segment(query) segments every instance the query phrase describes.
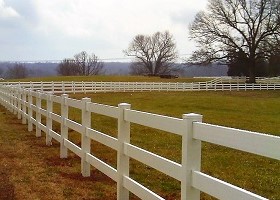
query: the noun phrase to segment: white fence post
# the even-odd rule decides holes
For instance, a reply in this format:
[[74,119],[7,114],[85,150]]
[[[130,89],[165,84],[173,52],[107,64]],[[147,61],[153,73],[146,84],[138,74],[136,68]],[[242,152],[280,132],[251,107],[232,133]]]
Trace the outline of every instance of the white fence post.
[[72,81],[72,91],[75,95],[76,91],[76,86],[75,82]]
[[13,109],[14,107],[13,114],[16,115],[17,115],[18,109],[18,99],[17,101],[18,92],[16,88],[14,88],[13,93]]
[[[240,87],[239,84],[239,80],[237,83],[237,90],[238,92]],[[245,84],[246,84],[246,83],[245,82]]]
[[52,138],[49,133],[50,130],[52,130],[52,121],[51,114],[53,110],[53,105],[52,96],[53,95],[49,94],[47,96],[47,114],[46,125],[47,129],[46,138],[46,145],[50,146],[51,144],[52,146]]
[[26,92],[25,88],[22,92],[22,124],[26,124],[27,122],[26,116],[26,112],[27,108],[26,105],[27,101],[26,103],[27,98],[26,96]]
[[13,106],[11,105],[13,105],[12,92],[12,88],[9,88],[9,110],[12,114],[13,110]]
[[54,94],[54,82],[52,80],[51,84],[52,82],[52,94]]
[[129,176],[129,157],[124,154],[124,143],[130,143],[130,123],[124,120],[124,115],[125,109],[130,109],[132,105],[124,103],[122,103],[118,105],[119,109],[118,126],[118,142],[117,163],[117,170],[118,174],[117,185],[117,200],[128,200],[129,198],[129,191],[125,188],[123,186],[123,177],[125,176]]
[[13,89],[9,88],[8,89],[8,94],[7,92],[8,96],[8,101],[7,99],[8,103],[8,109],[11,113],[12,111],[11,106],[12,108],[11,103],[12,103],[11,96],[11,90]]
[[32,99],[33,101],[32,97],[32,93],[31,95],[32,91],[30,89],[28,92],[28,131],[33,131],[33,126],[32,121],[31,117],[32,119],[32,114],[33,114],[31,106],[32,104]]
[[64,144],[64,139],[68,139],[68,128],[65,123],[66,123],[66,119],[68,119],[68,111],[69,109],[67,103],[66,105],[66,100],[68,97],[68,95],[66,94],[62,94],[61,97],[61,134],[60,151],[60,158],[67,158],[68,156],[68,150],[66,146]]
[[18,104],[17,108],[18,106],[18,116],[17,114],[18,119],[21,119],[22,115],[21,117],[22,102],[21,103],[22,95],[22,91],[20,88],[16,91],[18,91],[17,100],[18,98],[17,102]]
[[85,95],[86,94],[85,85],[85,84],[82,80],[82,91]]
[[6,102],[7,100],[6,106],[9,112],[10,110],[10,90],[12,89],[9,88],[7,89],[6,90]]
[[83,98],[82,101],[83,106],[82,111],[82,125],[84,128],[84,130],[82,134],[81,146],[83,153],[81,160],[81,169],[82,175],[83,177],[87,177],[90,176],[90,162],[89,164],[86,160],[86,154],[89,153],[90,153],[91,144],[91,140],[88,136],[87,138],[87,128],[90,128],[91,126],[91,112],[88,111],[87,107],[87,103],[92,101],[91,100],[90,98]]
[[182,137],[182,167],[183,175],[181,183],[181,200],[185,200],[189,199],[194,200],[199,200],[200,198],[200,191],[192,187],[192,172],[193,170],[200,171],[201,165],[201,142],[202,141],[193,139],[193,122],[201,122],[202,120],[202,115],[200,115],[191,113],[189,114],[184,114],[183,117],[186,127],[186,129]]
[[62,83],[62,93],[65,93],[65,84],[63,80]]
[[41,122],[41,112],[40,114],[41,110],[41,94],[39,90],[38,90],[36,94],[36,137],[41,137],[41,132],[40,125],[39,125]]
[[13,88],[10,88],[9,95],[9,97],[10,101],[9,99],[10,105],[10,109],[9,109],[12,114],[13,112]]

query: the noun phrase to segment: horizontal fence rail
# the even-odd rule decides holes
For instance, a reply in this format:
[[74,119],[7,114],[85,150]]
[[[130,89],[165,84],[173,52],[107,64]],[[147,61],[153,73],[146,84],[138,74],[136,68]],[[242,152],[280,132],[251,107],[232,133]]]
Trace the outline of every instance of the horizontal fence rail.
[[239,81],[243,79],[233,79],[217,78],[207,82],[181,83],[159,82],[1,82],[0,84],[5,85],[18,86],[22,88],[29,89],[34,91],[49,92],[53,94],[62,93],[86,93],[109,92],[137,92],[160,91],[220,91],[259,90],[280,90],[280,81],[276,81],[273,79],[260,79],[257,83],[253,84],[245,83],[245,81]]
[[[60,158],[66,158],[69,150],[77,155],[81,158],[81,172],[83,176],[90,176],[90,166],[94,167],[98,170],[105,174],[117,183],[117,200],[129,200],[129,191],[142,199],[163,199],[162,197],[134,180],[129,175],[129,159],[132,158],[173,178],[181,182],[181,199],[199,200],[201,191],[220,199],[242,199],[263,200],[265,198],[208,175],[201,172],[201,141],[207,142],[275,159],[280,161],[280,137],[242,130],[207,124],[202,122],[202,116],[197,114],[187,114],[183,115],[182,119],[169,117],[140,111],[132,110],[129,104],[121,103],[116,107],[94,103],[88,98],[84,98],[80,100],[69,98],[67,94],[62,94],[60,97],[53,94],[36,91],[15,86],[2,85],[0,88],[0,103],[20,119],[22,119],[22,123],[28,125],[28,131],[32,131],[36,126],[36,136],[40,137],[43,131],[46,135],[46,144],[51,145],[53,139],[60,143]],[[130,123],[138,124],[148,127],[161,130],[181,136],[182,141],[181,164],[143,149],[130,143]],[[118,134],[117,138],[108,135],[91,128],[91,113],[95,113],[107,116],[118,120]],[[113,167],[91,154],[90,149],[92,139],[111,148],[117,152],[117,168]],[[82,119],[80,123],[69,119],[68,114],[69,107],[73,107],[81,110]],[[72,129],[81,134],[81,146],[76,144],[68,138],[68,129]],[[53,103],[59,103],[61,107],[61,115],[53,113]],[[53,121],[60,123],[60,131],[54,131],[52,125]],[[46,117],[46,123],[41,123],[42,116]],[[42,100],[46,101],[46,106],[42,107]]]

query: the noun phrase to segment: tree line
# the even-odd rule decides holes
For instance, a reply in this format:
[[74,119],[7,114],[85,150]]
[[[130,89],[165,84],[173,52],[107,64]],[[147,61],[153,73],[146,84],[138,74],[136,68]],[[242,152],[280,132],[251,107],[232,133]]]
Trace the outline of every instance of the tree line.
[[[280,1],[272,0],[209,0],[208,5],[205,11],[201,11],[196,15],[194,20],[189,27],[190,39],[195,41],[199,48],[193,52],[191,57],[185,62],[189,65],[206,65],[215,62],[224,65],[228,65],[228,75],[235,76],[250,76],[249,82],[255,82],[256,75],[261,76],[275,76],[280,75]],[[164,73],[170,73],[178,70],[174,64],[178,56],[175,43],[172,35],[167,31],[162,33],[158,32],[151,36],[137,35],[130,44],[127,50],[124,51],[126,55],[135,57],[135,61],[131,67],[132,73],[137,74],[145,74],[158,75]]]
[[26,64],[20,63],[11,64],[9,63],[2,63],[5,64],[1,66],[0,71],[0,77],[2,78],[15,79],[24,78],[28,77],[28,75],[33,73],[32,70],[28,69],[25,65]]
[[209,0],[207,9],[198,13],[189,28],[190,32],[190,38],[198,44],[199,49],[194,52],[189,60],[190,63],[203,64],[213,62],[219,62],[223,64],[228,64],[230,74],[238,74],[249,75],[250,79],[249,82],[255,82],[255,77],[257,73],[267,74],[272,76],[279,75],[280,41],[280,1],[276,0]]
[[68,76],[86,76],[97,75],[105,72],[103,71],[104,66],[103,61],[102,63],[94,53],[90,54],[89,54],[85,51],[83,51],[73,56],[73,58],[65,59],[59,64],[57,68],[57,72],[59,75]]

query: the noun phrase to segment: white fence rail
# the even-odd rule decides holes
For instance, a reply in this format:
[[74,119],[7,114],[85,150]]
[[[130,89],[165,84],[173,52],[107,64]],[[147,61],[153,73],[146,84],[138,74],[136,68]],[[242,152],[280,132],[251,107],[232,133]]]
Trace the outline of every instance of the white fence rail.
[[35,91],[50,92],[54,94],[57,93],[80,93],[113,92],[134,92],[157,91],[215,91],[252,90],[280,90],[280,82],[263,82],[255,84],[242,83],[231,80],[232,81],[225,82],[219,79],[214,79],[214,80],[206,82],[183,83],[157,82],[3,82],[0,84],[5,85],[18,86],[22,88],[29,89]]
[[[143,112],[130,109],[130,105],[123,103],[116,107],[94,103],[88,98],[77,100],[69,98],[67,94],[59,96],[23,89],[18,87],[4,86],[0,86],[0,103],[21,119],[23,124],[28,123],[28,130],[31,131],[36,127],[36,136],[40,138],[42,130],[46,135],[46,144],[50,145],[53,138],[60,143],[60,158],[66,158],[69,150],[78,155],[81,159],[81,172],[83,176],[90,176],[90,166],[93,166],[117,182],[117,200],[125,200],[129,199],[129,191],[133,193],[142,199],[164,199],[131,178],[129,174],[129,158],[132,158],[149,166],[181,182],[181,199],[200,200],[200,190],[220,199],[245,199],[260,200],[265,198],[205,174],[200,171],[201,159],[201,141],[212,143],[275,159],[280,161],[280,137],[246,131],[202,123],[202,116],[197,114],[185,114],[182,119],[175,118]],[[180,164],[140,148],[130,143],[130,123],[134,123],[149,127],[166,131],[172,134],[176,134],[182,136],[182,160]],[[111,117],[118,119],[118,134],[117,138],[105,134],[91,128],[91,113],[96,113]],[[91,140],[101,143],[117,151],[117,168],[110,166],[90,153]],[[74,107],[81,110],[82,115],[81,124],[71,120],[68,117],[68,111],[69,107]],[[68,130],[69,128],[74,130],[81,134],[81,146],[78,146],[68,139]],[[53,114],[53,103],[57,103],[61,105],[61,115]],[[52,125],[53,120],[60,123],[61,127],[60,131],[54,132]],[[41,105],[43,100],[47,102],[46,109],[43,109]],[[46,116],[46,122],[44,125],[41,121],[42,116]],[[35,115],[31,114],[35,111]]]

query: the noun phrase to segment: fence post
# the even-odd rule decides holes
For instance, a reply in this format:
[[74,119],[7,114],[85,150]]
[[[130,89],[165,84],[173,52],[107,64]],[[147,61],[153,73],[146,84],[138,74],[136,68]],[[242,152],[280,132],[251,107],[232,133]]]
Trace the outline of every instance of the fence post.
[[269,83],[266,84],[267,88],[265,89],[269,90]]
[[11,113],[14,113],[14,88],[12,88],[11,91]]
[[[239,81],[237,83],[237,90],[238,92],[240,88]],[[245,84],[245,91],[246,89],[246,82]],[[242,84],[241,83],[241,85],[242,85]]]
[[41,92],[43,92],[43,82],[41,80]]
[[65,85],[63,80],[62,83],[62,93],[65,93]]
[[36,97],[36,137],[41,137],[41,131],[40,127],[41,119],[41,95],[40,90],[37,90]]
[[17,92],[16,88],[14,88],[13,93],[13,106],[14,110],[13,108],[13,114],[16,115],[17,115],[17,105],[18,107],[17,100]]
[[124,120],[124,115],[125,109],[130,109],[132,105],[124,103],[122,103],[118,105],[119,109],[118,126],[118,142],[117,163],[117,170],[118,174],[117,185],[117,200],[128,200],[129,198],[129,191],[125,188],[123,186],[123,177],[125,176],[129,176],[129,157],[124,154],[124,143],[130,143],[130,123]]
[[52,128],[52,121],[51,114],[53,110],[53,105],[52,96],[53,95],[49,94],[47,96],[47,112],[46,125],[47,129],[46,138],[46,145],[50,146],[51,144],[52,146],[52,138],[49,133]]
[[12,114],[13,112],[13,88],[11,87],[9,91],[9,110]]
[[186,129],[182,137],[182,168],[183,174],[181,184],[181,200],[185,200],[189,199],[194,200],[199,200],[200,198],[200,191],[192,187],[192,172],[193,170],[200,171],[201,165],[201,141],[193,139],[193,122],[201,122],[202,120],[202,115],[200,115],[191,113],[189,114],[184,114],[183,117],[186,127]]
[[13,112],[13,89],[11,86],[9,93],[9,104],[10,102],[9,109],[12,114]]
[[14,106],[13,108],[14,102],[14,97],[13,99],[14,92],[12,87],[10,90],[10,112],[13,113],[13,112]]
[[74,83],[73,85],[74,82],[72,80],[71,85],[71,93],[74,93],[75,95],[74,90]]
[[85,95],[86,92],[85,91],[85,86],[83,80],[82,83],[82,91]]
[[27,98],[26,95],[26,90],[24,89],[22,93],[22,112],[23,110],[22,115],[22,124],[26,124],[27,123],[26,114],[26,109],[27,109],[26,105],[27,101],[26,103]]
[[2,94],[2,100],[6,109],[7,109],[7,95],[5,87],[4,89],[3,87],[1,92]]
[[6,104],[6,109],[9,110],[9,105],[10,107],[9,102],[9,88],[5,88]]
[[84,128],[84,130],[82,134],[81,146],[83,153],[81,160],[81,169],[82,175],[83,177],[87,177],[90,176],[90,162],[89,164],[86,160],[86,154],[89,153],[90,153],[91,144],[91,140],[88,136],[87,138],[87,128],[90,128],[91,126],[91,112],[88,111],[87,107],[87,103],[91,102],[91,99],[89,98],[83,98],[82,101],[83,108],[82,109],[82,125]]
[[52,94],[54,94],[54,82],[52,80]]
[[30,81],[30,86],[31,84],[30,90],[33,91],[33,82]]
[[28,131],[33,131],[32,116],[33,113],[31,105],[32,105],[32,94],[31,96],[32,91],[30,89],[28,92]]
[[68,139],[68,127],[66,125],[66,119],[68,119],[68,105],[66,104],[66,100],[68,97],[68,95],[66,94],[62,94],[61,97],[61,134],[60,151],[60,158],[67,158],[68,156],[68,151],[67,147],[65,147],[64,143],[64,139]]
[[20,119],[21,119],[21,111],[22,107],[21,104],[22,106],[21,101],[21,91],[22,91],[19,87],[17,96],[17,100],[18,106],[17,104],[18,109],[18,113],[17,118]]
[[17,98],[18,92],[16,88],[14,88],[13,93],[13,106],[14,110],[13,108],[13,114],[16,115],[17,115],[18,109],[18,99]]

